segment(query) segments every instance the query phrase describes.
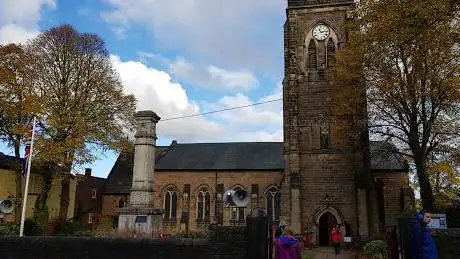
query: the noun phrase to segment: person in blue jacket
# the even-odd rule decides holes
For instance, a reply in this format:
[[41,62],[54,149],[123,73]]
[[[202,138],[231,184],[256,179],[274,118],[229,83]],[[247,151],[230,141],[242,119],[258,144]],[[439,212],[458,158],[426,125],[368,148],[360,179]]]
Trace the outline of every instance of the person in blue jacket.
[[410,249],[411,259],[437,259],[437,249],[435,244],[427,227],[431,220],[431,213],[425,210],[421,210],[416,217],[416,221],[412,224],[411,228],[410,239]]

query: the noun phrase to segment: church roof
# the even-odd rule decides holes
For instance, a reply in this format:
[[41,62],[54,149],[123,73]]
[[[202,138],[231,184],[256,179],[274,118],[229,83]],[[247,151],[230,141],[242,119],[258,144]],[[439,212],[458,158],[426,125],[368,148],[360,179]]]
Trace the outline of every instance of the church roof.
[[[157,147],[156,154],[156,171],[212,171],[216,170],[223,171],[239,171],[272,170],[277,171],[284,170],[283,142],[244,142],[242,143],[204,143],[174,144],[168,147]],[[133,157],[133,153],[128,153],[120,156],[115,163],[107,179],[106,188],[106,193],[129,193],[132,183]],[[376,171],[402,171],[406,169],[400,155],[390,152],[396,148],[391,143],[385,142],[370,141],[371,170]]]
[[206,143],[178,144],[171,149],[166,156],[159,160],[156,166],[155,170],[280,170],[284,169],[283,148],[283,143],[279,142],[247,142],[245,143]]

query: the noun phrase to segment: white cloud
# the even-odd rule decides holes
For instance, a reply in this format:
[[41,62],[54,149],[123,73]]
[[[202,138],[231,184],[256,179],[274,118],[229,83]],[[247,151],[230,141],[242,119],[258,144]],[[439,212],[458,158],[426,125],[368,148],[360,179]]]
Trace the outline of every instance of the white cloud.
[[183,80],[196,86],[203,87],[210,89],[217,90],[246,91],[256,86],[257,80],[253,74],[248,71],[231,71],[211,65],[210,65],[205,68],[195,66],[189,62],[182,58],[177,58],[174,62],[170,64],[170,70],[172,74],[178,78]]
[[40,12],[43,6],[53,9],[56,9],[56,0],[2,0],[0,3],[0,44],[14,43],[22,43],[38,34],[39,32],[37,24],[40,20],[41,16]]
[[266,131],[260,130],[261,131],[248,132],[244,132],[239,135],[239,136],[242,141],[255,142],[282,142],[283,140],[283,131],[281,130],[276,131],[272,133],[270,133]]
[[[249,106],[242,109],[237,109],[224,112],[215,116],[221,119],[240,126],[259,126],[263,128],[273,127],[277,127],[281,128],[283,121],[282,104],[281,97],[282,99],[281,83],[276,90],[272,94],[263,97],[255,101],[250,100],[249,97],[240,93],[232,96],[225,96],[215,103],[204,103],[204,107],[211,110],[217,110],[226,109],[234,107]],[[256,103],[264,103],[262,104],[253,105]]]
[[11,43],[23,43],[39,34],[39,30],[31,29],[29,30],[23,27],[13,24],[8,24],[1,27],[0,28],[0,44],[5,45]]
[[[146,66],[140,62],[132,61],[122,62],[118,56],[111,56],[112,63],[120,75],[126,92],[134,94],[138,101],[137,110],[153,110],[164,119],[183,116],[200,113],[198,105],[189,99],[186,92],[180,84],[171,82],[171,78],[167,73]],[[158,123],[158,129],[159,135],[164,138],[173,138],[182,141],[197,141],[218,136],[224,132],[224,128],[217,124],[206,120],[202,117],[194,117],[185,119],[166,121]]]
[[[275,105],[267,104],[266,108],[258,107],[252,107],[219,113],[219,120],[214,121],[202,116],[165,121],[160,121],[158,125],[159,139],[175,139],[181,142],[243,141],[279,141],[282,137],[281,124],[282,126],[281,103]],[[186,116],[217,109],[226,106],[238,106],[244,103],[252,103],[248,98],[240,94],[233,96],[224,97],[215,104],[204,104],[205,110],[201,110],[198,104],[189,98],[186,91],[180,84],[172,82],[170,75],[165,72],[149,67],[139,61],[123,61],[117,56],[111,56],[112,63],[120,75],[126,92],[134,94],[138,101],[137,110],[153,110],[163,119]],[[279,94],[274,92],[274,96]]]
[[131,1],[117,0],[104,0],[110,8],[101,14],[102,18],[118,30],[128,31],[131,26],[142,26],[151,31],[155,38],[155,44],[162,48],[167,48],[181,51],[184,56],[193,56],[198,57],[218,66],[231,69],[238,68],[249,68],[252,72],[256,68],[264,72],[271,72],[280,73],[283,53],[282,28],[284,20],[286,1],[270,0],[240,0],[226,1],[204,0],[197,1],[189,0],[138,0],[134,5]]

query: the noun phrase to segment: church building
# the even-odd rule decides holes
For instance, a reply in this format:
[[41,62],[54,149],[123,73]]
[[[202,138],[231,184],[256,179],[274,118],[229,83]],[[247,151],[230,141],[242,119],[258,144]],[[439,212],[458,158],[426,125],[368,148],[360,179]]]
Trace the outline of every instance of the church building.
[[[288,0],[287,19],[284,27],[285,47],[285,74],[283,85],[284,142],[210,143],[178,143],[174,141],[170,146],[157,146],[155,153],[154,188],[155,192],[154,205],[164,209],[163,227],[166,233],[195,232],[204,230],[212,223],[224,225],[244,225],[246,216],[254,209],[264,209],[271,223],[289,225],[299,234],[305,230],[313,232],[313,240],[318,245],[328,245],[330,228],[336,224],[344,224],[348,236],[359,238],[382,233],[385,227],[396,225],[403,206],[403,189],[409,185],[407,164],[402,157],[394,152],[396,148],[391,142],[369,140],[366,121],[352,131],[359,135],[352,139],[346,131],[350,124],[346,117],[337,115],[333,96],[338,91],[326,82],[325,70],[333,65],[336,52],[345,46],[348,36],[345,25],[349,12],[354,6],[354,0]],[[107,179],[102,205],[102,215],[118,220],[118,209],[128,204],[133,174],[134,152],[126,151],[121,153]],[[250,194],[250,202],[246,208],[227,207],[223,201],[224,192],[231,190],[243,189]],[[366,101],[363,94],[363,108]]]

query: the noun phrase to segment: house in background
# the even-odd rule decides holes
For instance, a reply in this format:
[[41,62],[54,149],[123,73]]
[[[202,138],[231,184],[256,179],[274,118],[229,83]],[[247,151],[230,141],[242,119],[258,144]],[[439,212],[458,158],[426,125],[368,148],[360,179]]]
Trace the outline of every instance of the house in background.
[[[0,200],[7,199],[11,199],[15,201],[15,206],[19,209],[8,215],[0,215],[5,222],[18,222],[22,208],[21,201],[23,197],[16,197],[17,189],[17,175],[21,169],[19,165],[23,163],[23,158],[18,162],[15,157],[4,154],[0,152]],[[44,182],[43,177],[36,168],[32,167],[29,182],[29,190],[26,211],[26,218],[32,218],[34,214],[36,200],[43,186]],[[62,179],[57,177],[52,183],[52,184],[47,201],[47,205],[49,212],[49,220],[51,221],[58,218],[61,206],[61,201]],[[70,219],[74,217],[75,194],[77,185],[76,180],[73,176],[69,184],[69,202],[67,215],[67,219]],[[24,194],[25,181],[25,177],[21,175],[21,194]]]
[[102,194],[104,190],[105,178],[103,178],[92,176],[92,168],[86,168],[84,175],[77,174],[77,180],[78,182],[76,192],[75,215],[75,219],[78,221],[80,229],[85,230],[95,230],[97,226],[100,219],[102,204]]

